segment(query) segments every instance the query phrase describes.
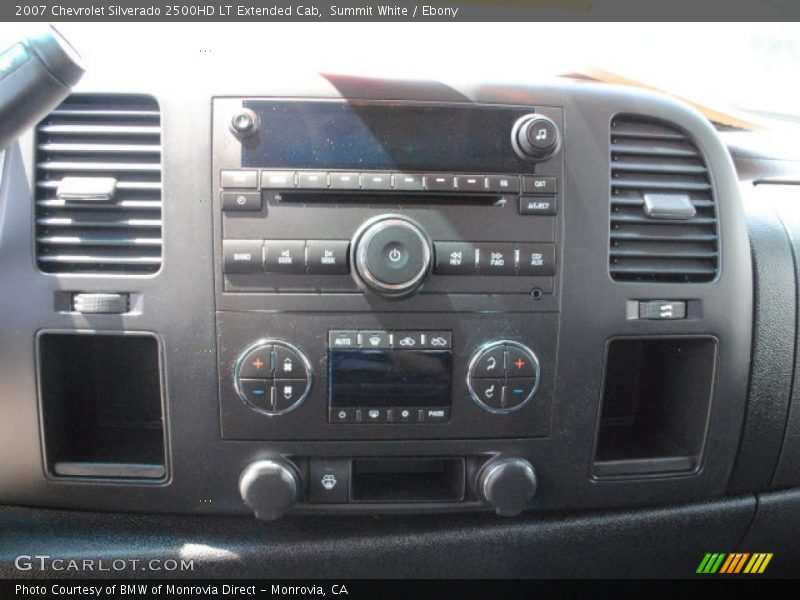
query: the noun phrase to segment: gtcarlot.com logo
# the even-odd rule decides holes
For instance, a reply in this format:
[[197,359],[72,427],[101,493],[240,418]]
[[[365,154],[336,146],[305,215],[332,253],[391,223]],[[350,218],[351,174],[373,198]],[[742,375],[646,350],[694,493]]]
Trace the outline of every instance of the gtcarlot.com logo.
[[697,568],[696,573],[701,574],[763,574],[773,557],[773,553],[706,553],[704,557]]
[[123,572],[138,571],[171,572],[194,571],[194,559],[172,558],[163,558],[146,560],[123,558],[104,558],[100,559],[88,558],[76,559],[51,557],[51,555],[18,555],[14,562],[15,568],[20,571],[83,572]]

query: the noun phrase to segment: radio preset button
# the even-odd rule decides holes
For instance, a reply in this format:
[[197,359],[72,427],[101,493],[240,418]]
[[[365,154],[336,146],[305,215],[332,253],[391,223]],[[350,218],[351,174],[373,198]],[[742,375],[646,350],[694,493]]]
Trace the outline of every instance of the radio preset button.
[[458,175],[457,177],[456,186],[459,191],[472,192],[478,192],[485,191],[485,176],[481,175]]
[[456,183],[457,179],[455,175],[443,174],[426,174],[425,179],[426,189],[433,191],[456,191]]
[[385,331],[362,331],[358,333],[359,346],[363,348],[386,349],[391,347],[391,338],[389,332]]
[[309,274],[319,274],[324,275],[345,274],[349,274],[348,259],[349,241],[331,240],[310,240],[306,242],[307,254],[307,265]]
[[330,189],[347,190],[359,190],[359,174],[351,172],[331,172],[329,175],[329,185]]
[[486,177],[487,189],[492,192],[509,193],[515,193],[519,192],[520,186],[519,176],[491,175]]
[[514,275],[516,270],[514,249],[512,244],[499,243],[495,244],[479,244],[478,272],[482,275]]
[[361,188],[365,190],[391,190],[392,186],[392,177],[391,173],[382,173],[375,172],[371,173],[361,173],[360,178]]
[[476,378],[503,378],[505,375],[505,359],[504,346],[498,345],[482,353],[471,369],[470,376]]
[[220,176],[220,184],[222,188],[237,188],[254,189],[258,188],[258,171],[252,170],[222,170]]
[[222,192],[222,209],[225,211],[260,211],[262,207],[262,200],[260,192],[253,192],[239,191],[237,192]]
[[266,189],[290,189],[295,187],[295,172],[291,171],[261,171],[261,188]]
[[243,379],[267,378],[271,378],[273,374],[272,353],[274,348],[270,345],[266,345],[251,350],[240,362],[238,376]]
[[519,213],[523,215],[555,215],[557,211],[557,205],[556,196],[521,196],[519,200]]
[[328,344],[330,348],[341,349],[353,349],[358,348],[358,333],[355,331],[348,331],[329,331],[329,339]]
[[475,273],[476,265],[476,244],[457,242],[434,242],[435,256],[435,273],[446,275],[471,275]]
[[271,273],[301,274],[305,273],[305,242],[301,240],[267,240],[264,242],[266,250],[266,272]]
[[262,254],[262,250],[263,242],[260,240],[223,240],[223,271],[230,274],[259,273],[263,273]]
[[555,275],[555,246],[552,244],[518,244],[519,262],[518,268],[520,275],[539,276],[551,276]]
[[393,186],[395,190],[406,191],[420,191],[424,189],[424,182],[423,175],[413,174],[398,173],[393,175]]
[[548,195],[557,193],[557,181],[556,177],[534,176],[527,175],[522,177],[522,192],[528,194],[544,194]]
[[328,185],[327,181],[328,177],[327,172],[306,172],[300,171],[297,175],[297,188],[306,189],[326,189]]

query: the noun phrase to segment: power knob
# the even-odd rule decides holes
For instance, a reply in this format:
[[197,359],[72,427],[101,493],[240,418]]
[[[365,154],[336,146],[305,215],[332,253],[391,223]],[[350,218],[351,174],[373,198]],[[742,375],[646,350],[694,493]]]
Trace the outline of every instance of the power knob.
[[258,118],[255,112],[249,109],[241,109],[232,116],[230,124],[231,131],[240,138],[248,137],[256,132],[258,128]]
[[383,215],[365,223],[353,238],[351,263],[355,265],[356,281],[363,287],[384,296],[400,297],[412,294],[423,282],[431,267],[432,257],[432,248],[431,243],[419,225],[402,216],[394,215]]
[[511,137],[512,145],[517,155],[525,160],[534,161],[544,160],[556,152],[560,146],[560,136],[557,126],[550,118],[534,114],[521,117],[514,125]]
[[501,516],[517,516],[529,505],[535,495],[537,488],[537,479],[532,464],[523,458],[506,457],[491,460],[483,466],[479,472],[477,480],[477,488],[483,500]]
[[296,502],[301,492],[301,479],[298,471],[292,463],[286,460],[277,458],[257,461],[245,468],[240,477],[239,484],[239,490],[244,503],[253,510],[257,519],[264,521],[271,521],[279,518],[289,510]]

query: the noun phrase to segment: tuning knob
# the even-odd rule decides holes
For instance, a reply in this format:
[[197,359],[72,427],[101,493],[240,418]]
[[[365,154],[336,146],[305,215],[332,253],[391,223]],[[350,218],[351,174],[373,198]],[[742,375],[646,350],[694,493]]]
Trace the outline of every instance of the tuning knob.
[[560,145],[560,136],[557,126],[550,118],[540,115],[526,115],[518,120],[512,130],[512,145],[516,153],[525,160],[544,160],[556,152]]
[[239,488],[242,499],[254,512],[257,519],[264,521],[271,521],[279,518],[293,506],[299,497],[301,489],[301,478],[296,468],[291,462],[281,459],[266,459],[252,463],[242,472],[239,483]]
[[430,241],[418,225],[403,217],[394,215],[383,215],[373,220],[369,221],[357,232],[352,244],[352,261],[355,265],[356,280],[363,286],[381,295],[399,297],[411,294],[422,284],[431,267],[432,250]]
[[526,459],[508,457],[491,460],[483,466],[478,475],[477,482],[478,490],[483,500],[494,509],[499,516],[517,516],[525,509],[534,497],[537,487],[537,481],[534,469]]

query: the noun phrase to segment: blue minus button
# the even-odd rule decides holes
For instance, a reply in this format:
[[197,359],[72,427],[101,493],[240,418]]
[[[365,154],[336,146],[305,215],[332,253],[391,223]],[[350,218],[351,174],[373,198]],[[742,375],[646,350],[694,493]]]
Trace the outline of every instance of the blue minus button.
[[506,401],[505,409],[513,408],[525,402],[531,394],[535,386],[536,378],[515,378],[508,380],[507,389]]
[[264,410],[272,410],[272,388],[271,381],[258,379],[239,379],[239,387],[242,395],[247,402],[257,408]]

